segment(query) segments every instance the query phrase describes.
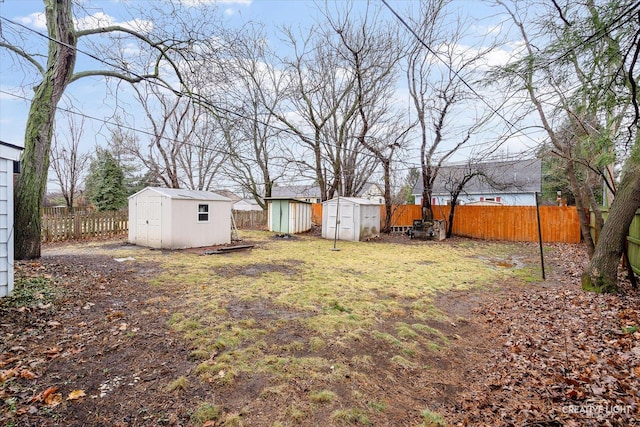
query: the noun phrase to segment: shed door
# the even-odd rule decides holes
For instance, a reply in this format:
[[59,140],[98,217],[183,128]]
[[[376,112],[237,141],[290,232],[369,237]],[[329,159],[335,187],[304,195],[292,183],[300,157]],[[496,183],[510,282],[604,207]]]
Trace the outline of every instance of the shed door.
[[355,224],[354,215],[355,205],[351,203],[347,204],[341,204],[339,207],[339,216],[340,218],[338,234],[340,240],[344,240],[351,241],[355,240]]
[[[327,215],[327,237],[332,239],[335,235],[340,240],[345,240],[352,241],[355,239],[354,228],[354,205],[350,203],[340,202],[332,202],[325,205],[328,210]],[[336,216],[339,216],[339,222],[336,221]],[[336,225],[338,229],[336,234]]]
[[136,240],[138,244],[157,248],[161,247],[161,223],[162,201],[161,197],[153,197],[145,200],[139,200],[136,202],[137,214]]
[[272,229],[274,232],[287,233],[289,232],[289,201],[284,201],[276,200],[272,202]]

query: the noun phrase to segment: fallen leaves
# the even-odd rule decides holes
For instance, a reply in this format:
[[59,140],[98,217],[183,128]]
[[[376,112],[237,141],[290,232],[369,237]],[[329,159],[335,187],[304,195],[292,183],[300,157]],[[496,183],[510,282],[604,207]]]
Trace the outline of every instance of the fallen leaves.
[[634,292],[618,295],[603,295],[583,292],[572,271],[581,268],[576,263],[565,268],[570,273],[561,275],[554,283],[512,291],[483,306],[477,313],[502,334],[501,346],[493,349],[494,359],[482,368],[482,373],[466,392],[462,393],[458,410],[466,414],[461,425],[538,425],[623,426],[632,425],[639,418],[640,394],[640,337],[635,330],[640,322],[640,295]]
[[74,390],[69,393],[66,400],[71,400],[71,401],[75,400],[79,400],[81,398],[86,396],[84,390],[83,390],[77,389],[79,390]]

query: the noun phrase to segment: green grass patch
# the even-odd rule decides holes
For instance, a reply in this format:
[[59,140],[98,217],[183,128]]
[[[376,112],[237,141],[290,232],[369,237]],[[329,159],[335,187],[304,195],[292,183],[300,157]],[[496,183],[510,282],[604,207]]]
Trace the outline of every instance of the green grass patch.
[[335,398],[336,397],[335,393],[329,390],[318,390],[320,391],[315,391],[310,393],[309,397],[312,402],[321,403],[325,403],[332,402]]
[[401,356],[397,355],[396,355],[391,358],[392,362],[406,369],[412,369],[416,367],[416,363],[412,362]]
[[372,425],[366,413],[367,412],[360,408],[348,408],[350,409],[345,409],[334,411],[331,415],[332,420],[338,423],[352,425]]
[[192,419],[197,425],[201,425],[209,421],[215,421],[219,420],[222,414],[222,410],[219,406],[208,403],[204,403],[199,405],[192,415]]
[[432,411],[428,409],[423,410],[422,415],[423,420],[422,427],[446,427],[447,424],[442,416]]
[[[185,251],[120,250],[95,248],[95,253],[116,257],[134,256],[139,263],[154,263],[160,266],[159,273],[150,280],[153,285],[175,291],[179,298],[166,306],[172,311],[168,325],[184,339],[191,350],[189,359],[197,365],[194,371],[201,380],[218,385],[232,385],[244,373],[259,374],[272,388],[263,390],[265,399],[279,390],[278,386],[299,379],[315,381],[328,389],[345,381],[346,375],[352,380],[365,378],[381,357],[389,363],[408,368],[425,365],[422,357],[428,351],[437,351],[448,344],[448,338],[440,331],[428,325],[434,321],[452,321],[434,305],[435,296],[444,292],[488,286],[517,276],[514,268],[495,266],[496,257],[513,257],[514,245],[494,242],[461,241],[446,245],[417,242],[409,245],[373,242],[340,242],[340,251],[332,251],[332,241],[309,235],[297,235],[295,239],[273,239],[273,232],[241,230],[242,240],[256,244],[251,251],[230,253],[224,256],[203,256]],[[333,413],[330,424],[372,424],[368,417],[378,410],[375,406],[342,409]],[[315,403],[320,403],[323,398],[309,394],[309,407],[293,408],[288,415],[286,407],[277,421],[287,425],[296,423],[298,409],[308,419]],[[379,353],[376,346],[395,355],[392,359]]]
[[45,277],[24,277],[18,274],[14,279],[14,288],[11,296],[0,299],[0,306],[5,307],[30,307],[43,306],[55,302],[56,298],[60,296],[61,292],[56,288],[56,283],[53,279]]
[[181,376],[175,380],[170,383],[167,387],[167,391],[171,392],[176,391],[185,391],[188,387],[189,383],[188,379],[184,376]]

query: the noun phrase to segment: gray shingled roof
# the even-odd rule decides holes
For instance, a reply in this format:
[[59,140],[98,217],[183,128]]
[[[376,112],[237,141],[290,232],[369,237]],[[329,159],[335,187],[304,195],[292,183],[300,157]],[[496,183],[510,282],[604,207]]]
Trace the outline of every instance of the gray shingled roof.
[[293,186],[276,187],[278,186],[272,188],[271,195],[272,198],[321,198],[319,187],[314,185],[291,185]]
[[[532,193],[541,191],[542,176],[540,159],[529,159],[523,160],[484,162],[472,166],[482,171],[486,176],[474,177],[464,186],[464,191],[471,194],[486,193]],[[459,180],[469,169],[469,165],[453,165],[441,167],[434,183],[433,194],[449,194],[450,182]],[[412,194],[421,194],[423,189],[422,180],[418,179]]]

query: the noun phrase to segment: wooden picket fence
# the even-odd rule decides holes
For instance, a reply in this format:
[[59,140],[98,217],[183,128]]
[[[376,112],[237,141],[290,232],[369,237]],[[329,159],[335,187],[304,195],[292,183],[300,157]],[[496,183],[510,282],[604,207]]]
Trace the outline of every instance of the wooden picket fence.
[[43,242],[51,242],[72,239],[82,239],[113,236],[122,234],[128,231],[128,210],[119,210],[121,211],[97,212],[83,212],[68,214],[54,213],[42,216],[42,221],[41,234]]

